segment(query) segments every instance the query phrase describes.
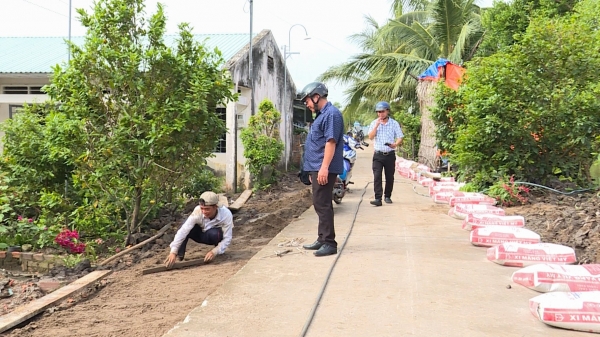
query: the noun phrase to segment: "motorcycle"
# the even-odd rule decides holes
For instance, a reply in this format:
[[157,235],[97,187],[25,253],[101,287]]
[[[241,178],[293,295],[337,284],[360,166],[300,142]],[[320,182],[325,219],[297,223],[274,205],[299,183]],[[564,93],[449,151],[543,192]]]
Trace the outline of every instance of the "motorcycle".
[[356,160],[356,149],[365,150],[358,141],[352,137],[346,134],[342,137],[344,137],[344,146],[343,151],[344,165],[344,169],[343,173],[337,176],[336,179],[333,190],[333,200],[336,204],[340,204],[345,194],[348,190],[348,185],[353,184],[350,180],[352,173],[352,169]]
[[360,144],[363,146],[367,146],[368,148],[369,144],[365,142],[365,136],[363,131],[362,128],[358,127],[355,126],[347,132],[347,135],[353,138]]

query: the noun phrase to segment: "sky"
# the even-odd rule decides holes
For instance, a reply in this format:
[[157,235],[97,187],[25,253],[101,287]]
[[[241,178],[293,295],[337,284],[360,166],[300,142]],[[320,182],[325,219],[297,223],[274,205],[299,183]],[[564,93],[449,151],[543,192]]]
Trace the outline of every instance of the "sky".
[[[314,80],[330,67],[344,63],[362,50],[348,39],[351,35],[359,33],[365,29],[365,16],[371,16],[382,25],[390,16],[391,0],[253,0],[252,28],[253,34],[265,29],[271,30],[279,47],[283,50],[284,45],[289,46],[292,53],[287,60],[287,66],[298,90]],[[90,12],[94,0],[0,0],[0,7],[3,13],[0,23],[0,36],[69,36],[69,2],[73,9],[71,13],[71,36],[85,36],[85,30],[79,22],[75,8],[83,8]],[[167,34],[177,34],[179,23],[188,22],[196,34],[225,33],[250,33],[250,0],[146,0],[146,13],[150,15],[156,11],[156,2],[164,4],[167,18]],[[329,101],[345,103],[344,91],[346,86],[331,82],[326,84],[329,88]],[[493,0],[475,0],[482,7],[490,7]],[[305,39],[307,34],[311,39]]]

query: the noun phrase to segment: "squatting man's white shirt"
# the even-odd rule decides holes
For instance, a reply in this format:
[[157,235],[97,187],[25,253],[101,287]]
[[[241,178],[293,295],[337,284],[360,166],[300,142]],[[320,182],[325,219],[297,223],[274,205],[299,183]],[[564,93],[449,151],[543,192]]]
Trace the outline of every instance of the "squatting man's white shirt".
[[196,206],[192,213],[177,232],[173,241],[170,245],[171,253],[177,253],[182,243],[196,224],[200,226],[203,232],[219,226],[223,232],[223,240],[211,251],[215,254],[223,254],[232,241],[233,217],[231,211],[226,207],[222,206],[218,207],[216,217],[211,220],[203,215],[200,206]]

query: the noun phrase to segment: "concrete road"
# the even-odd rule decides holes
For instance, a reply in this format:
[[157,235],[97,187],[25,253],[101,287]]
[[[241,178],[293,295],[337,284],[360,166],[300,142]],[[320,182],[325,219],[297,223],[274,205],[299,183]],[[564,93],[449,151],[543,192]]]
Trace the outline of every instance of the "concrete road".
[[[334,205],[337,239],[340,247],[348,239],[339,255],[317,258],[310,252],[298,252],[274,258],[278,243],[295,238],[304,238],[306,243],[316,240],[317,218],[312,207],[288,226],[248,262],[246,266],[188,315],[185,320],[164,335],[170,337],[213,336],[225,337],[260,336],[467,336],[583,336],[592,334],[552,328],[536,320],[528,308],[528,300],[540,294],[512,283],[510,277],[515,268],[501,266],[486,260],[485,248],[473,247],[469,242],[469,233],[461,229],[461,221],[446,215],[450,206],[434,204],[429,198],[418,194],[428,190],[397,174],[392,197],[394,203],[376,207],[369,204],[373,197],[371,164],[372,146],[359,154],[354,170],[352,192],[345,197],[340,205]],[[324,283],[328,280],[327,285],[320,297]]]

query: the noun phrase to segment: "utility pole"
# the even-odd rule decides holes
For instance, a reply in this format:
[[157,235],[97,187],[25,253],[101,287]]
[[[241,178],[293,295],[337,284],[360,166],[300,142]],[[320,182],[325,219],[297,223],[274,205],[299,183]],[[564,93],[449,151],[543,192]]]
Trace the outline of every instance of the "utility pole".
[[[284,134],[285,140],[284,145],[285,165],[285,169],[287,173],[288,167],[288,140],[289,132],[288,128],[289,112],[288,108],[287,87],[287,59],[290,55],[295,54],[299,54],[299,52],[291,52],[291,31],[293,27],[297,26],[301,26],[305,31],[305,36],[304,40],[310,39],[306,29],[307,28],[300,24],[294,24],[289,28],[288,35],[288,44],[283,46],[284,48],[284,81],[283,104],[283,108],[282,113],[284,117]],[[293,102],[292,105],[291,110],[292,120],[293,118]]]
[[251,115],[254,116],[255,114],[255,90],[253,68],[253,47],[252,43],[253,37],[253,0],[248,0],[250,4],[250,33],[249,56],[249,78],[251,90]]
[[[71,14],[72,8],[72,0],[69,0],[69,9],[68,14],[69,12],[68,25],[68,36],[69,44],[71,41],[71,22],[72,12]],[[70,58],[71,54],[70,46],[68,46],[68,62],[70,62]]]

